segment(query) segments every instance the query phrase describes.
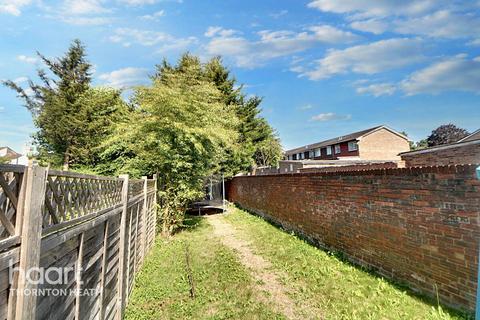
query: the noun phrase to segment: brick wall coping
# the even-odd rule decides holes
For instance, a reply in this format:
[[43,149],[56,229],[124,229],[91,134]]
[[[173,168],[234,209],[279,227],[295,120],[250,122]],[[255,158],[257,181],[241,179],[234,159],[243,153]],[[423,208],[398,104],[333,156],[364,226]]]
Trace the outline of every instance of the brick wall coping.
[[475,140],[473,141],[459,142],[451,144],[436,146],[420,150],[410,151],[401,153],[398,155],[402,157],[407,156],[421,154],[433,152],[438,151],[445,150],[453,148],[466,146],[471,145],[480,144],[480,140]]
[[340,166],[338,171],[330,172],[301,172],[279,173],[274,174],[248,175],[236,176],[233,178],[254,178],[263,177],[261,178],[270,177],[295,176],[351,176],[374,175],[380,176],[381,175],[400,175],[422,173],[470,173],[475,174],[476,168],[480,166],[480,162],[479,164],[441,165],[443,166],[424,166],[400,168],[391,168],[348,170],[342,171]]

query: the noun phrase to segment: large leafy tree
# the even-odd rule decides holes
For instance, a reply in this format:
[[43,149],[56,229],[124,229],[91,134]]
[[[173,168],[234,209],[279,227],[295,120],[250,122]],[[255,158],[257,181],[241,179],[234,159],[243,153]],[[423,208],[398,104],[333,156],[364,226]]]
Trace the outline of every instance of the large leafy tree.
[[220,57],[216,57],[203,64],[200,62],[199,58],[187,53],[182,56],[177,65],[172,65],[165,61],[158,65],[155,77],[162,79],[167,72],[184,73],[188,71],[191,77],[204,80],[214,84],[220,92],[223,102],[231,109],[233,109],[239,120],[237,127],[238,135],[238,143],[242,147],[236,149],[226,150],[226,154],[222,162],[222,171],[225,175],[230,176],[242,171],[247,171],[256,166],[264,166],[277,165],[282,156],[282,148],[277,133],[268,123],[264,118],[260,116],[262,99],[255,96],[247,98],[242,91],[242,87],[232,75],[229,69],[224,66]]
[[16,91],[34,117],[34,122],[39,131],[34,135],[40,159],[55,166],[63,165],[64,170],[68,170],[71,165],[92,165],[95,161],[94,147],[108,132],[108,124],[116,119],[110,118],[124,107],[118,91],[107,89],[91,89],[91,65],[86,59],[85,48],[79,40],[74,40],[63,57],[50,59],[38,53],[39,57],[47,68],[48,72],[43,69],[38,70],[39,83],[35,83],[30,79],[28,90],[21,87],[12,81],[5,81],[4,84]]
[[467,130],[458,127],[452,124],[445,124],[447,125],[442,125],[432,131],[430,135],[427,139],[427,143],[429,147],[446,144],[453,143],[463,138],[469,134]]
[[174,226],[181,221],[187,204],[203,195],[203,182],[206,176],[222,171],[222,161],[226,156],[226,151],[238,149],[238,119],[235,113],[235,108],[226,104],[222,93],[213,83],[202,76],[199,64],[184,61],[176,67],[162,67],[153,78],[150,86],[136,88],[132,100],[137,109],[130,116],[128,120],[118,126],[116,131],[106,143],[105,153],[110,156],[114,153],[125,156],[121,159],[122,170],[133,175],[159,173],[161,191],[163,231],[169,233]]
[[241,150],[231,156],[230,161],[227,165],[231,166],[234,171],[239,171],[248,170],[253,166],[270,166],[277,165],[282,155],[282,148],[277,133],[268,123],[264,118],[260,116],[262,99],[256,96],[248,98],[242,93],[242,86],[238,85],[236,80],[222,63],[221,58],[217,57],[206,63],[204,70],[204,74],[209,80],[214,82],[217,87],[222,93],[226,103],[235,107],[235,111],[240,121],[238,126],[239,136],[239,142],[242,146]]

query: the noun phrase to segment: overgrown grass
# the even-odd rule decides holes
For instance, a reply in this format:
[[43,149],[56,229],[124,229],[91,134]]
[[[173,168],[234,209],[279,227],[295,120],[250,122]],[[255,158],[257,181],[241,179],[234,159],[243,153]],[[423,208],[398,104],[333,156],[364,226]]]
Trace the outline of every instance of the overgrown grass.
[[411,295],[408,291],[358,268],[314,247],[293,235],[284,232],[260,218],[249,214],[236,208],[232,208],[226,218],[236,229],[241,230],[240,234],[252,241],[254,250],[272,263],[274,269],[283,272],[285,285],[295,288],[293,300],[301,306],[309,306],[322,310],[326,319],[465,319],[466,315],[459,314],[428,303],[423,299]]
[[[194,218],[187,218],[188,227],[177,234],[170,240],[158,239],[136,279],[135,287],[126,312],[126,319],[285,319],[280,315],[276,314],[267,306],[261,303],[255,298],[252,280],[249,274],[238,261],[234,253],[212,236],[212,229],[204,219]],[[186,245],[190,254],[190,262],[195,288],[195,298],[190,297],[190,286],[187,275],[185,253]]]

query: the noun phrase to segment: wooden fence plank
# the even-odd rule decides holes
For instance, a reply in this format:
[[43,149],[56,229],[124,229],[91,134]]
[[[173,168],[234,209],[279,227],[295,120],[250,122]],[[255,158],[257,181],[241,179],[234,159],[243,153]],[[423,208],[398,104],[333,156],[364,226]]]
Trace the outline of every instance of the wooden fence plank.
[[81,313],[80,306],[81,301],[80,301],[82,294],[81,296],[82,282],[83,265],[84,243],[84,239],[85,233],[81,233],[79,237],[79,246],[75,272],[76,291],[75,304],[75,319],[81,319],[80,317]]
[[117,300],[117,307],[116,314],[117,320],[122,320],[126,304],[126,299],[127,287],[126,289],[127,280],[126,273],[128,256],[126,254],[127,247],[126,246],[127,221],[128,207],[129,179],[129,175],[121,175],[120,178],[123,179],[123,183],[121,199],[123,206],[120,227],[119,264],[118,277]]
[[102,269],[100,279],[101,283],[100,300],[100,315],[99,319],[104,319],[105,315],[105,307],[104,303],[105,295],[105,290],[106,286],[105,282],[107,263],[108,242],[109,226],[109,222],[107,221],[105,222],[104,237],[103,246]]
[[35,319],[36,301],[36,296],[23,294],[27,289],[31,290],[36,288],[36,284],[27,281],[26,276],[26,271],[39,266],[40,252],[40,246],[42,230],[42,225],[38,222],[42,221],[42,210],[44,203],[46,183],[47,169],[34,165],[29,165],[26,171],[27,178],[25,188],[24,210],[23,215],[21,241],[19,269],[16,308],[16,319],[31,320]]
[[144,259],[146,254],[147,246],[147,240],[148,242],[147,235],[147,219],[149,211],[148,200],[148,181],[146,176],[141,178],[144,179],[144,200],[142,214],[142,229],[141,233],[142,237],[141,250],[141,263],[143,264]]

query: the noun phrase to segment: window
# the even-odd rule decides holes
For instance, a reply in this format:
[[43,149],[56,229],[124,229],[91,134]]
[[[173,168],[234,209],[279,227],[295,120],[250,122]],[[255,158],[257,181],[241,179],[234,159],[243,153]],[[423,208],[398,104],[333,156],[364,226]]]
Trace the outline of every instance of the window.
[[332,147],[331,146],[327,146],[326,149],[326,154],[328,155],[332,155]]
[[314,150],[314,157],[320,157],[321,155],[321,150],[322,149],[318,148]]
[[313,151],[309,151],[309,158],[314,158],[314,151],[312,150]]
[[293,171],[293,164],[290,164],[289,167],[290,172]]
[[296,154],[293,154],[292,156],[292,160],[296,160],[297,156],[296,158]]
[[299,159],[304,159],[304,153],[299,153]]
[[341,148],[339,144],[338,144],[334,146],[335,150],[335,154],[337,154],[341,153]]
[[348,151],[357,151],[358,149],[358,145],[355,141],[351,141],[349,142],[348,143]]

